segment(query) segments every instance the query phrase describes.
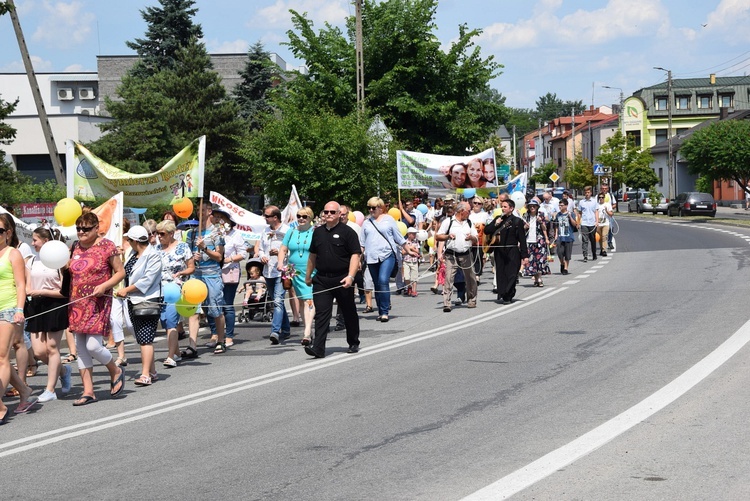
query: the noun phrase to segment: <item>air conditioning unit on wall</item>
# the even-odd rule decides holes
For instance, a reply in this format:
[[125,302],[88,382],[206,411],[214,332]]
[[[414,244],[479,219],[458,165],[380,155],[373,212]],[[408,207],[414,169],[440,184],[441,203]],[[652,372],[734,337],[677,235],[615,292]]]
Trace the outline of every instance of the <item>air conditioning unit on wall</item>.
[[74,99],[74,94],[72,89],[70,88],[60,88],[57,90],[57,94],[58,100],[65,101],[69,101]]
[[79,91],[79,98],[82,100],[92,100],[96,98],[95,94],[94,89],[89,87],[90,88],[80,88]]

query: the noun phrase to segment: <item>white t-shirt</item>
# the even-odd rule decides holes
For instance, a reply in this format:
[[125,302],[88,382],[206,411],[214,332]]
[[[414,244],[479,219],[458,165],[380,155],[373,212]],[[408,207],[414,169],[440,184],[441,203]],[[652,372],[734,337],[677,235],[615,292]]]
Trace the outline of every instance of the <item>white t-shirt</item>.
[[605,202],[605,203],[597,205],[598,217],[598,224],[601,226],[610,224],[610,217],[607,211],[612,211],[612,206],[610,202]]
[[478,237],[477,231],[468,220],[463,221],[459,221],[454,218],[446,218],[442,223],[437,234],[454,234],[456,238],[453,240],[449,239],[444,242],[446,250],[451,250],[457,253],[463,253],[469,250],[473,244],[472,240],[466,240],[466,236],[470,235],[474,237]]

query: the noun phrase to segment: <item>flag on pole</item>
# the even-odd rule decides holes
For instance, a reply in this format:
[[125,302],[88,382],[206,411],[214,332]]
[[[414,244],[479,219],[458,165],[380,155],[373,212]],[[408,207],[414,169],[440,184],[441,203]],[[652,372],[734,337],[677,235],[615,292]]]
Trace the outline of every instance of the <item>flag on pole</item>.
[[103,204],[93,209],[92,212],[96,214],[99,219],[99,235],[115,243],[116,246],[122,246],[123,230],[122,226],[123,222],[123,192],[119,192]]
[[296,216],[297,212],[302,206],[301,202],[296,189],[297,188],[293,184],[288,203],[282,211],[282,215],[281,219],[283,224],[291,225],[294,222],[296,226]]

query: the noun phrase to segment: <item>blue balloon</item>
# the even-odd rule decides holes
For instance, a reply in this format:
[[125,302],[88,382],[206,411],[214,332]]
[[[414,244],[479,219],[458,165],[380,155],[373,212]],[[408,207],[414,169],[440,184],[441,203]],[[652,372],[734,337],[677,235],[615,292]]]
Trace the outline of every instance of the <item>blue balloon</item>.
[[472,188],[465,188],[463,191],[463,195],[465,199],[469,199],[474,197],[476,194],[476,189]]
[[164,303],[173,304],[177,302],[180,298],[181,294],[181,290],[180,286],[173,282],[169,282],[163,288]]
[[417,206],[417,210],[421,212],[424,215],[426,215],[428,211],[428,207],[424,204],[420,204]]

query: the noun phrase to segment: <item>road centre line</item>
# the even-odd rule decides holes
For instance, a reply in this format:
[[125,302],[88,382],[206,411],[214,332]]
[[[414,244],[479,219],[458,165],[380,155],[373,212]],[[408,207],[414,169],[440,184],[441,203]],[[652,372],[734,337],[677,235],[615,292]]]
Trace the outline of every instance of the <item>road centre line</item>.
[[0,458],[23,452],[55,443],[134,422],[268,384],[299,376],[344,363],[351,362],[414,343],[423,341],[464,329],[519,310],[567,290],[567,287],[545,289],[509,306],[503,306],[475,316],[467,320],[463,320],[379,344],[369,348],[365,348],[355,355],[344,354],[319,361],[311,360],[305,361],[303,366],[292,367],[228,384],[113,415],[69,426],[0,444]]
[[589,277],[589,275],[579,275],[573,278],[577,279],[584,279]]
[[561,285],[572,285],[576,284],[580,282],[580,280],[569,280],[565,282]]
[[464,498],[463,501],[472,501],[505,499],[525,489],[598,449],[625,432],[644,421],[679,398],[711,374],[745,346],[750,340],[750,319],[728,339],[709,354],[672,381],[651,395],[627,410],[578,438]]

